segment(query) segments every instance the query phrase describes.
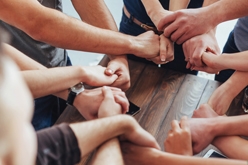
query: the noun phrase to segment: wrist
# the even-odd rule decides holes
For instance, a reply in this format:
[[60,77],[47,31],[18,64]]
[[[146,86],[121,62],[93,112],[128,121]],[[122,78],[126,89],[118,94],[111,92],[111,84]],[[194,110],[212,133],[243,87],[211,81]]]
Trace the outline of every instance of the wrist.
[[239,83],[240,79],[238,79],[233,76],[234,77],[230,77],[225,83],[223,83],[221,87],[224,92],[225,90],[226,95],[232,98],[232,99],[238,95],[243,88],[243,86],[241,85],[240,86],[236,84],[241,84],[240,83]]
[[218,6],[217,6],[213,4],[214,5],[212,5],[205,7],[204,7],[200,9],[202,14],[201,14],[206,20],[205,19],[206,25],[207,23],[209,27],[209,24],[212,28],[213,30],[220,22],[221,24],[221,18],[215,13],[219,11],[219,10]]
[[164,10],[153,10],[150,12],[148,14],[150,18],[156,27],[157,27],[160,20],[171,13],[173,12],[169,11],[162,9]]
[[79,74],[77,75],[81,75],[79,77],[79,81],[84,82],[87,84],[88,80],[88,79],[90,75],[89,76],[86,68],[87,67],[81,66],[79,67],[78,68],[78,72]]
[[132,117],[127,115],[118,115],[121,117],[122,133],[122,134],[126,134],[128,135],[136,129],[137,124],[136,120]]
[[[215,27],[222,22],[224,22],[226,18],[225,19],[226,15],[224,11],[223,13],[223,9],[226,9],[222,7],[220,7],[218,2],[215,3],[206,7],[204,7],[204,8],[206,12],[203,14],[207,14],[210,22],[206,22],[209,23],[211,23],[212,26]],[[211,14],[211,15],[208,14],[212,13]]]
[[210,134],[214,137],[212,138],[217,138],[215,137],[219,136],[223,135],[224,132],[224,135],[226,131],[222,126],[220,121],[222,121],[221,119],[225,117],[223,116],[216,116],[218,117],[211,118],[209,122],[210,124],[211,122],[211,127],[210,125],[211,129]]

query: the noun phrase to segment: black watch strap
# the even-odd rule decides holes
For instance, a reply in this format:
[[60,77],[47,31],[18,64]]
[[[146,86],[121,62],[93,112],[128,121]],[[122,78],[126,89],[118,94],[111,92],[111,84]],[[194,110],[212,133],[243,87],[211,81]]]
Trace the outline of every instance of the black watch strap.
[[77,95],[75,92],[71,91],[70,92],[67,99],[67,104],[73,106],[73,104],[74,100]]

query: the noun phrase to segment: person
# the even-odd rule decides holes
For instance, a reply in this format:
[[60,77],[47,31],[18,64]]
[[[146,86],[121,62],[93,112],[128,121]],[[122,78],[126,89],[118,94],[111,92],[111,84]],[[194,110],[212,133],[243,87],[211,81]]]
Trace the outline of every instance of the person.
[[[248,14],[247,10],[248,4],[246,0],[242,0],[238,3],[234,5],[232,0],[227,0],[225,1],[219,1],[207,7],[195,10],[194,9],[186,10],[181,10],[170,14],[165,17],[160,21],[159,25],[159,29],[164,31],[164,36],[173,36],[173,41],[177,41],[178,43],[182,43],[193,37],[198,35],[203,34],[215,28],[219,23],[237,18],[239,18],[224,47],[223,52],[226,53],[234,53],[248,50],[248,46],[246,40],[248,32],[247,15]],[[233,74],[234,70],[224,70],[215,76],[215,80],[222,82],[224,82]],[[191,60],[190,61],[191,64],[198,67],[203,67],[201,60],[202,52],[197,55],[190,56]],[[210,49],[207,49],[207,51],[214,52]],[[227,7],[230,10],[226,10]],[[195,67],[191,69],[196,69]],[[214,53],[218,55],[218,53]]]
[[[122,20],[120,24],[120,32],[136,36],[150,29],[154,29],[155,30],[158,26],[159,21],[167,15],[174,12],[170,12],[166,10],[176,10],[187,7],[191,8],[195,8],[203,6],[206,6],[214,2],[211,0],[207,0],[203,1],[195,0],[187,1],[189,0],[179,1],[169,1],[165,0],[161,1],[137,0],[124,0],[124,7],[123,11]],[[191,71],[185,60],[189,61],[188,60],[189,55],[195,52],[197,53],[205,51],[206,46],[208,43],[213,51],[219,52],[218,46],[216,47],[214,43],[218,43],[212,34],[197,37],[188,42],[191,42],[183,45],[183,50],[181,45],[174,44],[174,49],[172,42],[168,37],[160,36],[160,50],[166,50],[164,54],[160,52],[161,59],[164,63],[163,67],[186,73],[197,74],[197,71]],[[138,60],[145,62],[148,62],[144,59],[141,59],[135,56],[129,55],[127,56],[131,59]],[[157,58],[153,59],[148,60],[155,60],[156,63]],[[209,41],[206,43],[200,41]]]
[[[88,0],[81,1],[75,0],[72,1],[73,5],[83,21],[72,18],[62,13],[62,0],[51,0],[11,1],[0,0],[0,25],[11,34],[12,41],[11,45],[30,57],[47,67],[53,67],[71,65],[69,58],[65,49],[70,49],[82,51],[90,51],[114,55],[116,56],[109,56],[111,60],[108,64],[105,74],[110,75],[114,74],[118,75],[117,80],[111,85],[114,87],[118,87],[126,91],[130,85],[130,79],[127,60],[124,54],[130,53],[147,58],[158,56],[159,50],[159,37],[151,32],[148,32],[137,37],[133,37],[110,31],[111,30],[115,30],[116,26],[104,2],[99,0],[93,3]],[[50,111],[61,113],[66,106],[66,102],[56,97],[50,95],[35,100],[35,111],[49,115]],[[51,120],[49,116],[43,117],[36,116],[41,119],[39,120],[47,121],[47,126],[50,126],[49,120]],[[26,6],[24,8],[20,6]],[[98,28],[93,26],[98,26]]]
[[[73,105],[87,120],[89,120],[97,118],[98,109],[100,104],[102,100],[102,93],[101,86],[107,85],[111,85],[116,80],[118,76],[114,74],[109,76],[105,75],[104,72],[106,68],[101,66],[89,66],[85,67],[79,66],[74,66],[51,68],[47,69],[47,68],[31,59],[9,45],[7,44],[3,44],[3,51],[11,57],[18,65],[21,70],[21,73],[25,80],[34,98],[37,98],[52,94],[59,97],[64,100],[67,100],[68,94],[68,89],[78,83],[82,82],[93,87],[100,87],[98,88],[90,89],[86,89],[81,93],[76,96]],[[49,126],[46,124],[52,125],[56,122],[56,118],[51,118],[48,124],[48,120],[43,121],[41,116],[47,117],[45,116],[53,115],[53,112],[47,111],[47,114],[43,112],[35,111],[34,113],[36,114],[32,120],[32,123],[36,131]],[[122,105],[123,113],[127,112],[129,103],[127,102],[125,94],[119,88],[111,87],[110,88],[114,95],[116,100]],[[93,105],[91,101],[95,101]]]
[[[191,135],[191,124],[189,120],[185,117],[183,117],[180,122],[180,123],[174,119],[171,123],[171,129],[168,134],[168,136],[164,144],[167,152],[163,152],[159,150],[153,148],[145,147],[140,146],[129,143],[123,143],[121,144],[125,164],[130,165],[134,165],[132,164],[139,165],[151,165],[149,164],[158,165],[165,164],[182,165],[186,164],[195,165],[214,164],[223,165],[231,164],[230,165],[236,164],[234,165],[243,165],[247,164],[247,161],[236,160],[228,159],[217,158],[205,159],[198,157],[192,157],[193,152],[192,148]],[[202,128],[201,131],[205,131]],[[192,125],[196,126],[195,124]]]
[[218,115],[225,115],[233,99],[246,87],[248,83],[247,79],[248,77],[248,72],[247,74],[248,69],[246,65],[248,51],[242,51],[244,52],[234,53],[224,53],[220,55],[217,56],[212,54],[213,53],[207,52],[203,53],[202,58],[201,58],[205,65],[206,66],[200,67],[196,67],[197,70],[202,70],[206,71],[210,73],[215,73],[223,71],[221,70],[229,69],[236,70],[231,76],[231,77],[226,80],[222,85],[215,90],[208,101],[208,103],[211,107]]
[[247,123],[247,115],[235,116],[225,117],[227,116],[219,116],[208,104],[204,104],[197,109],[194,113],[193,118],[189,121],[191,131],[193,144],[194,152],[197,153],[203,149],[211,143],[216,146],[219,150],[229,158],[235,159],[246,160],[248,159],[247,152],[247,148],[246,150],[248,144],[246,140],[239,136],[247,136],[247,131],[245,127],[241,127]]
[[[51,164],[55,165],[58,164],[69,165],[78,163],[82,157],[86,155],[98,147],[99,154],[104,154],[113,148],[104,147],[104,143],[113,138],[118,137],[123,140],[126,140],[138,145],[143,146],[159,148],[159,147],[154,138],[150,134],[140,127],[138,123],[131,117],[127,115],[121,115],[106,117],[109,116],[109,108],[116,113],[121,112],[121,107],[115,100],[110,88],[106,87],[102,88],[103,97],[104,97],[98,113],[99,117],[105,117],[107,118],[92,120],[92,121],[70,124],[63,124],[59,125],[39,131],[36,134],[30,122],[33,111],[33,103],[31,94],[15,63],[6,55],[0,52],[0,83],[1,93],[0,98],[1,106],[0,111],[1,115],[0,138],[0,165],[10,165],[23,164],[28,165],[39,164],[46,165]],[[110,164],[114,164],[116,160],[112,157],[108,156],[100,161],[110,161]],[[98,157],[92,160],[97,161]],[[96,162],[92,164],[100,164]],[[25,147],[25,152],[22,151]],[[116,153],[117,156],[122,157]]]

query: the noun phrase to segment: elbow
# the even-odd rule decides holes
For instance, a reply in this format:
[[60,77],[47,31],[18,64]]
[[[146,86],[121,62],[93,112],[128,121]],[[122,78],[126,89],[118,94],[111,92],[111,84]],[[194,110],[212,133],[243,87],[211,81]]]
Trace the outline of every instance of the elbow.
[[39,23],[39,21],[28,21],[31,23],[26,24],[23,29],[23,31],[27,34],[32,38],[35,40],[39,41],[43,41],[44,43],[45,39],[44,30],[45,28],[44,23],[40,24],[42,23]]

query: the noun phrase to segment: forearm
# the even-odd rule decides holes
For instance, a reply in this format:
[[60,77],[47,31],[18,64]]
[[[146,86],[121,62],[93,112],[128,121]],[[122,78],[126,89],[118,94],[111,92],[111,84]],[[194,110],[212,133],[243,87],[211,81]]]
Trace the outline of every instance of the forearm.
[[[66,99],[68,95],[68,91],[64,89],[66,89],[80,82],[79,77],[80,73],[79,75],[69,73],[68,75],[62,74],[63,72],[58,71],[58,68],[56,72],[59,75],[55,75],[51,72],[55,69],[49,70],[45,67],[39,63],[33,60],[19,51],[13,47],[7,44],[3,44],[4,52],[12,58],[18,66],[22,72],[21,73],[29,87],[29,88],[32,93],[34,98],[41,97],[46,95],[53,94],[61,98]],[[73,71],[78,70],[77,74],[78,72],[79,74],[79,67],[77,70],[74,66],[74,69],[70,69],[70,71]],[[66,77],[66,81],[64,77],[63,79],[64,81],[61,81],[61,75]],[[69,76],[67,75],[73,76],[75,77],[68,77]],[[67,77],[70,80],[68,81]],[[55,83],[56,85],[52,84]],[[53,77],[48,77],[51,76]],[[60,83],[63,82],[65,83]]]
[[153,165],[160,165],[166,162],[166,164],[181,165],[181,164],[188,165],[205,165],[210,164],[227,165],[234,165],[232,164],[239,165],[247,165],[247,163],[246,161],[242,161],[223,159],[206,159],[194,157],[185,156],[173,154],[168,153],[164,152],[156,151],[159,152],[155,155],[158,155],[155,157]]
[[215,92],[219,92],[217,91],[220,90],[226,91],[227,96],[228,95],[231,95],[233,99],[234,98],[248,85],[248,72],[241,72],[235,71],[237,72],[234,72],[232,76],[224,83],[218,88],[217,89]]
[[170,0],[169,9],[170,11],[174,11],[187,8],[188,4],[189,4],[190,0]]
[[247,62],[248,58],[248,51],[244,51],[242,52],[229,54],[225,53],[219,56],[217,60],[216,58],[215,66],[222,70],[227,69],[232,69],[234,70],[247,72],[248,70]]
[[[0,19],[10,24],[15,26],[28,34],[32,37],[37,40],[42,41],[61,48],[79,50],[90,51],[102,53],[110,53],[118,55],[130,53],[135,54],[138,49],[139,43],[135,41],[135,37],[130,36],[107,30],[101,29],[87,24],[81,21],[68,16],[56,10],[51,9],[43,6],[38,3],[38,1],[24,1],[24,0],[13,3],[17,0],[12,0],[10,1],[4,1],[0,2],[1,9],[0,12]],[[24,10],[22,6],[25,6],[25,10]],[[19,17],[20,14],[23,17]],[[22,3],[22,5],[18,4]]]
[[[23,71],[21,72],[34,98],[36,98],[44,96],[51,94],[56,94],[64,99],[66,99],[67,95],[58,93],[64,90],[68,91],[66,90],[85,79],[84,78],[83,74],[84,75],[82,67],[76,66],[72,66],[70,67],[66,67],[54,68],[43,70],[35,70]],[[67,93],[68,95],[68,92],[61,92],[63,93]]]
[[247,140],[240,138],[242,137],[234,136],[221,136],[223,137],[218,137],[211,143],[214,145],[224,154],[229,158],[236,159],[244,160],[248,160],[248,154],[247,156],[248,150],[248,144]]
[[[235,3],[234,5],[233,0],[219,0],[218,2],[214,3],[214,4],[207,7],[208,9],[209,7],[209,13],[214,13],[212,19],[214,20],[214,24],[217,25],[222,22],[223,22],[234,19],[242,17],[247,15],[248,13],[248,9],[247,11],[248,5],[247,0],[241,0],[237,3]],[[229,10],[226,10],[227,9]]]
[[221,1],[219,0],[204,0],[203,5],[201,6],[205,7],[210,5],[216,2]]
[[165,16],[170,13],[170,12],[164,9],[159,1],[160,0],[141,0],[145,8],[148,15],[154,24],[155,24],[156,28],[158,24],[161,19]]
[[167,164],[180,165],[182,164],[187,165],[205,165],[210,164],[227,165],[234,165],[232,164],[239,165],[247,165],[247,162],[245,161],[234,160],[222,159],[207,159],[191,157],[180,156],[174,155],[176,156],[171,158],[166,162],[170,162]]
[[209,122],[211,123],[212,133],[214,137],[221,136],[234,136],[238,135],[243,136],[248,136],[248,128],[246,127],[241,127],[248,124],[248,115],[243,115],[241,116],[225,117],[221,116],[217,118],[209,118]]
[[134,119],[128,116],[123,115],[119,115],[119,116],[110,117],[82,123],[72,124],[70,125],[76,136],[78,140],[79,146],[81,150],[81,156],[83,157],[94,149],[102,144],[108,140],[118,136],[125,133],[125,132],[129,131],[134,123]]
[[11,57],[22,71],[25,70],[34,70],[43,69],[47,69],[46,67],[35,61],[30,58],[18,50],[11,46],[7,44],[3,44],[4,53]]
[[101,164],[114,165],[119,164],[117,165],[122,165],[124,164],[121,151],[119,142],[118,138],[114,138],[109,140],[99,147],[94,156],[92,161],[91,165],[97,165]]
[[[114,31],[118,31],[115,21],[112,15],[109,10],[104,1],[100,0],[94,1],[94,3],[93,4],[91,0],[83,0],[85,1],[77,0],[72,0],[73,5],[77,12],[80,16],[82,20],[94,26],[104,29],[108,29]],[[116,58],[116,56],[110,55],[108,55],[110,59],[112,59]],[[126,56],[124,55],[122,56],[117,56],[117,58],[121,57],[126,59]]]

